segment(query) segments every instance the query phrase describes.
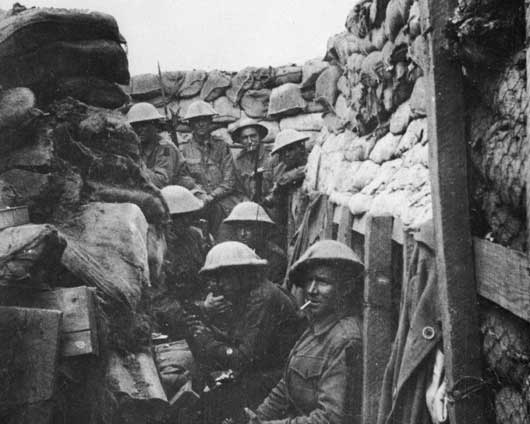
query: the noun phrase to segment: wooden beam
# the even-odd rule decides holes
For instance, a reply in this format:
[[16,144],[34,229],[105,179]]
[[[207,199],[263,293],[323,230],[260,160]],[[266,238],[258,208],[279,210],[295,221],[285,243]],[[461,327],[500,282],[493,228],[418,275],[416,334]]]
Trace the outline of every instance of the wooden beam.
[[378,217],[368,216],[366,223],[365,246],[365,265],[367,274],[365,280],[364,296],[365,306],[363,318],[363,385],[362,410],[363,424],[375,424],[377,420],[378,406],[385,369],[390,355],[393,338],[392,305],[392,241],[391,237],[393,220],[391,216],[384,216]]
[[[438,278],[441,306],[446,375],[449,393],[459,381],[459,389],[465,391],[481,377],[481,347],[479,339],[477,300],[470,226],[467,180],[466,145],[464,122],[464,100],[461,70],[458,64],[450,58],[444,33],[448,20],[457,6],[457,0],[420,0],[424,33],[427,41],[428,55],[425,76],[429,147],[429,163],[435,234],[436,241],[435,246]],[[453,424],[477,424],[486,422],[483,393],[478,391],[449,404],[449,421]]]
[[[530,93],[530,0],[525,0],[525,8],[526,30],[526,61],[527,93]],[[526,214],[527,250],[530,251],[530,172],[526,172]],[[530,116],[527,116],[527,129],[526,140],[527,152],[530,151]]]
[[530,260],[525,253],[512,250],[491,242],[474,237],[474,249],[476,276],[479,294],[485,298],[497,304],[530,323]]
[[352,233],[353,215],[350,213],[349,208],[342,206],[337,206],[335,213],[335,217],[334,222],[338,225],[337,234],[337,240],[345,244],[350,247],[352,246]]
[[[392,232],[392,239],[397,243],[402,245],[404,242],[404,228],[401,219],[395,217]],[[366,231],[366,226],[367,214],[359,216],[353,216],[352,230],[360,234],[364,235]]]
[[329,201],[329,197],[326,197],[327,218],[326,221],[324,231],[324,238],[327,239],[333,239],[334,231],[333,232],[334,226],[334,213],[335,205],[331,202]]

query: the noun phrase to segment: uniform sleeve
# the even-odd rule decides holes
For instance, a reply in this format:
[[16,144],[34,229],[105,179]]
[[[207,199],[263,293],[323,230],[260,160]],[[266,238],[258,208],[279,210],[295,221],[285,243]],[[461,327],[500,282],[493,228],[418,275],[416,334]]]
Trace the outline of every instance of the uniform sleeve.
[[301,415],[289,418],[265,420],[263,423],[274,424],[346,424],[347,410],[346,412],[347,396],[353,395],[348,393],[348,387],[351,387],[347,380],[347,376],[351,374],[348,369],[346,355],[346,350],[347,346],[344,346],[336,356],[330,360],[319,381],[318,388],[318,407],[312,411],[307,415]]
[[200,346],[200,350],[205,353],[205,358],[211,366],[226,369],[231,369],[237,372],[240,372],[251,367],[256,360],[260,359],[265,352],[267,346],[274,334],[274,318],[276,314],[269,302],[265,303],[262,298],[254,299],[251,298],[249,307],[245,315],[244,320],[245,324],[241,332],[241,343],[237,346],[230,345],[223,340],[215,339],[213,334],[199,336],[194,342]]
[[289,408],[289,401],[286,390],[285,380],[282,378],[258,408],[256,412],[261,421],[277,420],[285,417]]
[[155,184],[159,188],[169,185],[174,174],[175,166],[177,159],[177,151],[169,146],[161,145],[156,147],[154,165],[146,170],[151,182]]
[[211,194],[215,199],[219,200],[229,195],[236,190],[237,183],[237,179],[235,166],[231,152],[229,147],[226,145],[223,146],[222,159],[220,165],[221,171],[223,178],[219,185],[213,190]]

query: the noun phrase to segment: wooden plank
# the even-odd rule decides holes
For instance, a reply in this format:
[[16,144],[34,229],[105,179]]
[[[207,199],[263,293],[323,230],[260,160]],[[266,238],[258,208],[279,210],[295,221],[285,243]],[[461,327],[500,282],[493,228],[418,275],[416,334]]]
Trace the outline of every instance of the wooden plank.
[[59,310],[63,312],[63,316],[61,328],[61,356],[75,356],[87,354],[98,354],[99,350],[93,290],[86,286],[70,288],[63,288],[50,291],[41,291],[7,287],[0,288],[0,304],[6,306],[20,306],[24,307]]
[[393,217],[388,216],[376,217],[368,216],[366,223],[365,246],[365,259],[366,273],[364,295],[365,306],[363,318],[363,385],[362,410],[363,424],[375,424],[377,420],[378,405],[381,391],[385,368],[388,361],[393,340],[392,305],[392,242],[391,238]]
[[[396,242],[402,245],[404,242],[404,236],[403,238],[404,230],[403,225],[401,219],[395,217],[392,232],[392,239]],[[353,216],[352,230],[360,234],[364,235],[366,231],[366,225],[367,215],[365,214],[361,216]]]
[[[427,43],[428,55],[425,72],[426,100],[428,120],[429,162],[433,208],[433,217],[436,239],[435,245],[438,281],[440,289],[440,294],[445,361],[445,368],[449,392],[455,388],[455,383],[459,382],[458,388],[464,392],[482,376],[476,289],[470,225],[467,180],[467,158],[464,119],[464,102],[461,69],[458,63],[452,60],[447,50],[447,41],[444,33],[448,20],[457,6],[457,0],[420,0],[422,22]],[[448,404],[449,421],[453,424],[477,424],[486,422],[483,394],[480,390]]]
[[526,254],[506,248],[500,245],[474,237],[474,251],[476,275],[478,290],[480,295],[508,310],[523,319],[530,322],[530,261]]
[[[526,50],[527,90],[528,94],[530,91],[530,48],[528,48],[530,44],[530,1],[525,0],[525,6],[526,34]],[[530,172],[526,172],[526,220],[527,242],[527,246],[530,246]],[[527,148],[526,152],[530,151],[530,116],[527,116],[526,122],[527,126],[526,143]]]
[[[45,403],[52,398],[55,391],[56,377],[59,348],[59,337],[62,312],[58,311],[15,307],[0,307],[0,356],[2,360],[1,373],[2,387],[0,401],[0,411],[9,408],[21,407],[19,412],[23,414],[31,405],[43,407],[48,413],[53,405]],[[40,420],[36,422],[47,422]],[[48,415],[43,413],[43,417]]]
[[337,240],[351,247],[352,245],[352,229],[353,217],[348,207],[340,206],[336,208],[336,212],[335,215],[336,219],[334,222],[338,225],[337,232]]
[[327,218],[324,230],[324,238],[327,239],[333,239],[334,233],[334,212],[335,206],[331,201],[330,203],[329,198],[328,198],[326,202],[327,212]]

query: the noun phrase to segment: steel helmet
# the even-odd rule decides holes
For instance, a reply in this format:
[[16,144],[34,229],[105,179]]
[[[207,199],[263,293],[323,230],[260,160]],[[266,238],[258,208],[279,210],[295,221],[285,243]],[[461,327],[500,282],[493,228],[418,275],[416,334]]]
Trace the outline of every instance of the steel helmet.
[[139,102],[141,103],[134,104],[129,110],[126,117],[128,123],[131,124],[137,122],[141,122],[148,121],[165,119],[152,104],[145,102]]
[[290,145],[298,142],[305,141],[309,139],[309,137],[298,131],[291,129],[285,129],[280,132],[276,137],[274,145],[271,154],[276,154],[282,149]]
[[223,222],[227,223],[248,222],[264,223],[274,225],[274,223],[268,215],[262,206],[254,202],[249,201],[245,201],[238,204],[234,207],[229,215]]
[[251,249],[246,245],[240,242],[234,241],[228,241],[217,244],[208,253],[205,260],[205,264],[199,272],[202,274],[215,272],[223,268],[236,267],[262,267],[268,264],[267,260],[261,258]]
[[229,131],[234,142],[238,142],[240,134],[243,129],[251,127],[255,128],[258,132],[261,140],[262,140],[266,137],[268,133],[268,129],[263,125],[254,119],[246,117],[241,119],[230,128],[229,127]]
[[170,185],[162,188],[161,193],[168,206],[170,214],[182,214],[196,211],[202,209],[203,205],[203,202],[195,197],[189,190],[184,187],[176,185]]
[[207,117],[212,117],[218,115],[218,114],[212,106],[206,102],[201,100],[199,100],[192,103],[188,108],[183,119],[185,120],[189,120],[194,118],[206,116]]
[[345,269],[351,272],[352,278],[356,276],[364,270],[363,262],[353,250],[344,244],[334,240],[322,240],[317,242],[306,250],[302,256],[295,262],[289,271],[289,280],[296,285],[300,285],[304,274],[309,267],[317,264],[334,265],[341,269]]

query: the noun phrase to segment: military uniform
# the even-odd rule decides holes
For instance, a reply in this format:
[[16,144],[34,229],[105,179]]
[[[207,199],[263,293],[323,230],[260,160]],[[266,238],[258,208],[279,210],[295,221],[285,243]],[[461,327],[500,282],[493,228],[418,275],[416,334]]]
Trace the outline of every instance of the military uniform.
[[142,150],[142,158],[147,168],[147,173],[152,183],[161,188],[171,184],[178,184],[189,188],[193,188],[192,179],[186,166],[185,161],[181,153],[171,140],[168,132],[163,132],[159,134],[159,139],[156,144],[145,146]]
[[[249,151],[244,149],[236,155],[235,164],[240,185],[243,189],[246,196],[250,199],[255,199],[256,189],[256,180],[254,176],[254,172],[256,168],[255,157],[255,152]],[[263,169],[261,188],[262,197],[268,194],[272,188],[273,184],[272,177],[272,167],[274,163],[271,159],[270,152],[270,148],[260,145],[259,149],[259,154],[257,167]]]
[[321,322],[313,325],[304,332],[291,351],[283,377],[256,411],[263,423],[286,424],[322,424],[326,423],[339,424],[350,422],[348,409],[349,385],[348,377],[350,373],[347,357],[347,348],[361,349],[361,331],[360,320],[352,317],[341,318],[336,315],[331,315]]
[[209,195],[214,197],[215,203],[207,206],[207,217],[209,221],[211,232],[215,236],[222,221],[235,205],[245,199],[245,197],[237,179],[236,172],[231,152],[228,146],[223,140],[211,138],[203,144],[198,142],[193,138],[188,142],[181,145],[181,150],[186,162],[187,168],[193,178],[204,190]]
[[269,240],[264,243],[264,247],[261,249],[257,249],[258,255],[269,262],[267,275],[270,281],[281,286],[284,282],[287,265],[287,256],[284,250],[272,241]]

